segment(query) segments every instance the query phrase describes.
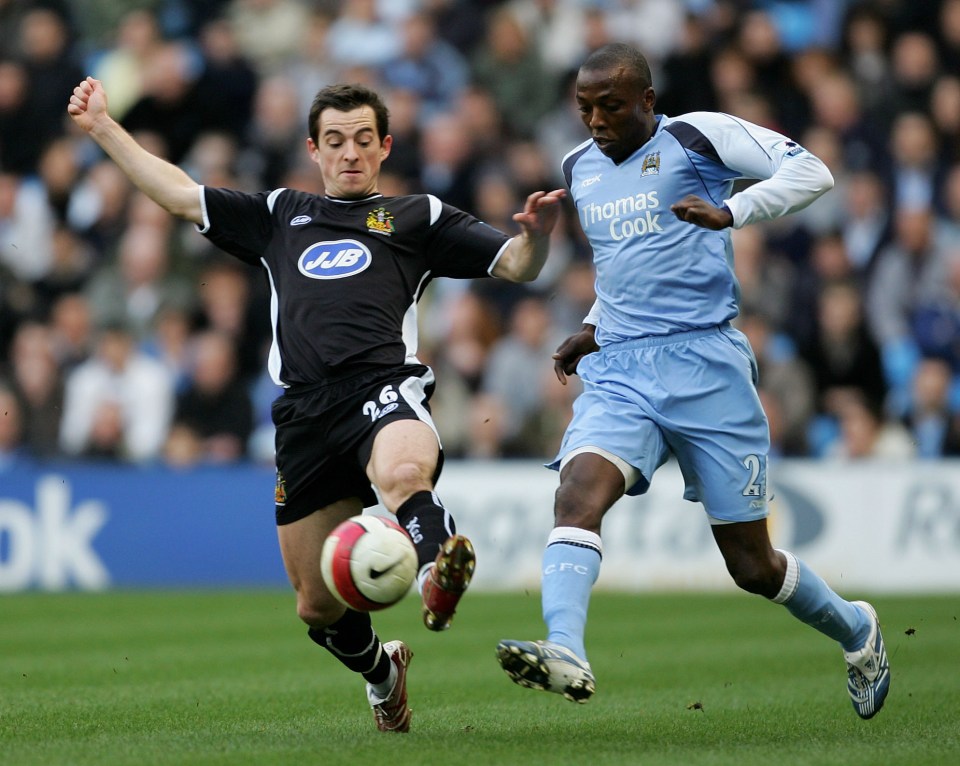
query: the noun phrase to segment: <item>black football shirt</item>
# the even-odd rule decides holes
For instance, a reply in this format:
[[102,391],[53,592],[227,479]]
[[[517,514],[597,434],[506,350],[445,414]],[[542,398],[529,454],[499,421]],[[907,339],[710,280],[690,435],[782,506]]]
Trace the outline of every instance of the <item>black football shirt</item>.
[[436,277],[470,278],[487,277],[509,240],[508,235],[427,194],[396,197],[372,196],[359,200],[340,200],[288,189],[257,193],[202,187],[203,225],[197,229],[225,252],[266,270],[271,292],[272,345],[267,365],[275,383],[288,387],[330,382],[370,370],[417,363],[417,302],[429,282]]

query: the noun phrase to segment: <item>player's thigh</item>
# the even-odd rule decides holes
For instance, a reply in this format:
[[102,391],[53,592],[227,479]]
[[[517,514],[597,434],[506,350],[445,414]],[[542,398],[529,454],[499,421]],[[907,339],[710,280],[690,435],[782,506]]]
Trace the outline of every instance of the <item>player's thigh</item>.
[[563,466],[570,456],[593,448],[602,455],[608,454],[624,475],[626,494],[635,495],[645,493],[656,469],[665,462],[669,454],[663,432],[656,421],[656,416],[641,397],[612,377],[604,377],[595,382],[585,383],[584,390],[575,402],[573,416],[567,429],[557,458],[550,466],[556,468]]
[[380,491],[385,504],[392,510],[396,507],[389,502],[393,494],[408,495],[412,492],[432,488],[440,452],[437,435],[431,426],[419,419],[406,418],[391,421],[378,430],[374,438],[366,471],[370,480]]
[[305,601],[315,604],[333,600],[321,576],[320,560],[323,545],[328,535],[343,521],[362,512],[363,506],[359,498],[347,498],[336,502],[290,523],[277,526],[279,545],[284,565],[291,583]]
[[754,382],[755,369],[751,351],[739,335],[719,334],[699,350],[710,372],[700,377],[697,392],[686,391],[677,404],[665,412],[664,423],[671,449],[675,453],[686,483],[685,498],[702,502],[708,514],[716,520],[748,522],[767,516],[766,497],[766,473],[769,448],[769,428]]

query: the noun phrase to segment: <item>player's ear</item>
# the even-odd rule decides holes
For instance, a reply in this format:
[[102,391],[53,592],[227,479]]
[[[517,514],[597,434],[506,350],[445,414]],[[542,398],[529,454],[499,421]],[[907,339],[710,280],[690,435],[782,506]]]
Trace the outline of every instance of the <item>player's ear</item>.
[[650,111],[654,109],[656,101],[656,94],[653,87],[649,86],[645,90],[642,97],[643,106],[645,111]]
[[312,160],[316,161],[318,160],[319,150],[316,144],[312,138],[308,136],[306,140],[306,145],[307,151]]
[[383,161],[389,156],[392,145],[393,139],[392,135],[387,134],[384,138],[381,144],[380,155],[380,160]]

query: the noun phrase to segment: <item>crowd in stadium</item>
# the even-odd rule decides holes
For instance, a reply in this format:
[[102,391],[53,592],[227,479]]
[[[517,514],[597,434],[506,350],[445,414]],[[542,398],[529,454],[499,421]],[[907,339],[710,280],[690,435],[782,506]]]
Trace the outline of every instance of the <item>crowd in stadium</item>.
[[[88,459],[183,464],[273,460],[270,404],[279,392],[264,370],[270,341],[269,292],[261,274],[216,250],[193,227],[176,221],[130,185],[118,168],[70,124],[65,107],[74,86],[89,73],[104,83],[112,113],[143,145],[180,165],[199,183],[254,191],[285,187],[324,192],[305,148],[307,113],[315,91],[332,81],[362,82],[385,94],[395,144],[380,183],[383,194],[429,192],[509,233],[528,193],[562,186],[562,155],[587,138],[572,96],[573,77],[585,53],[608,41],[637,43],[651,61],[660,113],[721,110],[785,133],[826,161],[837,187],[798,215],[733,232],[743,309],[736,325],[749,336],[760,365],[759,391],[770,421],[774,454],[801,457],[935,457],[960,455],[960,0],[193,0],[113,3],[108,0],[0,0],[0,469],[31,460]],[[436,281],[421,301],[419,358],[434,367],[439,384],[432,406],[447,457],[552,459],[579,386],[556,381],[551,356],[562,339],[578,329],[593,300],[591,260],[577,222],[567,210],[544,271],[535,283]]]

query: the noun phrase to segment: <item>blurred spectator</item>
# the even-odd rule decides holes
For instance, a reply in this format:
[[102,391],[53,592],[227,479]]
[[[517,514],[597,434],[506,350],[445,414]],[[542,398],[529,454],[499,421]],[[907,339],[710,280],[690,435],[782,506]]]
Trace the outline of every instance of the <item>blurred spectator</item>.
[[62,137],[53,140],[44,147],[38,162],[37,173],[46,193],[47,202],[51,213],[58,222],[66,220],[72,193],[81,176],[82,171],[74,138]]
[[14,276],[27,282],[35,282],[47,275],[52,266],[52,242],[54,219],[47,201],[46,190],[40,182],[0,171],[0,262],[10,269]]
[[809,255],[805,262],[799,265],[792,281],[790,304],[785,329],[794,342],[801,347],[815,341],[815,335],[818,322],[817,316],[820,296],[826,285],[842,281],[854,281],[861,290],[864,282],[853,267],[843,240],[839,234],[829,233],[816,237],[811,243]]
[[252,460],[265,465],[275,466],[275,428],[272,418],[272,405],[274,401],[284,390],[272,380],[265,362],[251,387],[250,393],[253,410],[253,430],[248,441],[247,450]]
[[753,92],[757,88],[756,74],[749,61],[740,49],[731,44],[715,52],[711,59],[706,77],[715,95],[714,100],[719,111],[734,114],[736,104],[741,95]]
[[872,121],[865,113],[855,84],[849,73],[838,71],[822,79],[810,94],[814,120],[819,124],[836,132],[841,142],[846,166],[852,170],[861,170],[882,167],[886,153],[883,126]]
[[169,253],[170,241],[168,233],[153,226],[141,224],[130,226],[121,239],[116,266],[103,269],[89,283],[86,291],[93,311],[95,324],[100,325],[123,323],[139,340],[148,334],[158,311],[167,305],[189,310],[195,302],[195,290],[188,281],[172,272]]
[[111,160],[99,160],[88,169],[85,177],[74,187],[68,207],[67,223],[93,245],[97,252],[106,253],[114,249],[127,224],[125,216],[132,186],[123,173]]
[[908,460],[915,456],[916,451],[909,434],[903,426],[884,417],[881,406],[857,390],[845,390],[833,402],[834,411],[839,421],[840,437],[828,451],[828,457],[846,460],[876,459],[885,460]]
[[7,172],[15,174],[28,174],[34,170],[46,138],[42,132],[36,129],[28,105],[29,83],[27,71],[22,62],[12,59],[0,59],[0,168]]
[[509,8],[493,11],[483,46],[476,53],[472,61],[472,68],[476,83],[490,91],[503,117],[504,122],[513,137],[533,138],[538,120],[548,112],[557,99],[558,78],[547,70],[537,48]]
[[92,248],[78,235],[67,227],[60,224],[54,231],[51,242],[52,263],[46,275],[34,285],[36,292],[40,315],[47,316],[56,302],[63,296],[81,291],[90,278],[94,270],[95,254]]
[[89,357],[94,343],[93,332],[92,310],[86,297],[80,293],[66,293],[57,299],[51,308],[50,321],[52,350],[59,368],[65,375]]
[[[836,232],[843,226],[845,219],[845,209],[837,204],[836,199],[846,196],[851,173],[845,168],[842,148],[835,132],[819,126],[814,126],[801,134],[801,143],[807,150],[821,159],[826,164],[834,178],[834,187],[830,194],[819,197],[808,206],[792,215],[796,223],[810,237]],[[791,253],[791,260],[795,262],[804,260],[805,251],[795,256]]]
[[932,36],[924,32],[916,31],[907,31],[897,36],[892,45],[890,80],[893,89],[891,103],[886,104],[888,110],[891,106],[895,112],[923,111],[928,105],[932,88],[939,71],[938,55],[935,42]]
[[204,130],[219,131],[238,138],[243,137],[247,132],[253,109],[253,97],[258,81],[258,75],[250,62],[242,53],[235,34],[235,29],[226,19],[220,18],[211,21],[204,25],[199,36],[202,58],[202,70],[197,83],[197,97],[208,117],[204,125]]
[[[603,4],[596,4],[604,9],[607,32],[613,38],[635,43],[655,65],[664,58],[667,53],[675,47],[680,36],[684,12],[682,3],[678,3],[673,0],[604,0]],[[653,81],[657,81],[656,74]]]
[[844,245],[851,263],[859,273],[864,274],[872,267],[879,251],[892,237],[892,216],[887,200],[886,188],[881,178],[871,170],[862,170],[848,176],[842,207],[845,215],[841,230]]
[[487,9],[497,3],[495,2],[472,0],[422,0],[421,8],[433,15],[440,35],[458,50],[469,56],[482,43],[487,24]]
[[836,398],[849,389],[854,389],[877,407],[883,407],[888,390],[880,350],[868,332],[864,318],[861,294],[855,283],[847,280],[824,285],[819,297],[816,333],[810,342],[799,350],[813,376],[817,410],[821,413],[832,414],[837,412]]
[[405,88],[393,88],[386,93],[385,99],[390,115],[390,131],[394,138],[390,154],[384,166],[386,171],[416,189],[420,188],[419,178],[422,166],[422,142],[420,98],[416,92]]
[[228,7],[227,16],[234,29],[239,46],[245,57],[251,61],[261,76],[266,76],[279,70],[297,56],[301,48],[301,40],[309,24],[309,15],[305,4],[296,0],[232,0]]
[[530,39],[534,41],[546,69],[556,76],[560,76],[572,70],[576,70],[587,52],[585,43],[584,4],[578,0],[511,0],[507,5]]
[[480,164],[497,163],[501,161],[505,143],[509,140],[502,115],[491,92],[482,86],[471,84],[462,91],[454,110],[460,117],[474,156]]
[[890,35],[885,16],[877,7],[864,3],[850,6],[843,23],[841,52],[847,69],[855,82],[864,108],[871,112],[881,109],[890,96],[890,67],[888,48]]
[[[709,78],[704,75],[711,70],[712,53],[706,19],[688,12],[682,27],[677,47],[666,56],[663,62],[657,106],[659,111],[671,116],[702,110],[708,111],[716,109],[715,95]],[[576,105],[571,97],[564,102],[568,107]],[[567,146],[574,146],[577,142],[570,142]]]
[[867,310],[871,331],[883,350],[886,376],[902,396],[912,377],[916,351],[927,340],[915,337],[913,324],[917,307],[921,305],[940,305],[950,300],[949,270],[950,250],[937,238],[932,211],[928,209],[907,209],[896,212],[895,239],[878,254],[875,268],[867,290]]
[[746,12],[742,18],[737,42],[755,76],[755,87],[767,100],[776,103],[777,126],[791,135],[798,135],[802,127],[804,108],[800,94],[793,85],[790,61],[783,47],[780,33],[770,14],[761,9]]
[[459,113],[449,112],[436,115],[426,122],[422,130],[421,147],[422,163],[419,180],[422,191],[433,194],[453,206],[472,214],[476,211],[475,188],[480,175],[480,169],[469,134],[464,128],[463,116]]
[[929,294],[919,297],[913,309],[911,329],[920,353],[925,356],[943,359],[955,372],[960,373],[960,248],[949,250],[946,258],[943,288],[938,294]]
[[65,133],[64,107],[76,84],[86,75],[74,59],[71,49],[71,33],[63,8],[59,13],[54,7],[37,4],[22,16],[19,31],[19,53],[26,67],[29,84],[28,109],[31,116],[32,129],[43,143]]
[[791,344],[778,337],[767,318],[761,313],[746,311],[739,316],[735,325],[747,336],[756,358],[758,367],[758,389],[765,402],[772,400],[775,406],[776,430],[771,427],[772,437],[779,455],[800,456],[808,454],[807,435],[808,424],[815,413],[815,393],[813,377],[805,362],[797,356]]
[[341,0],[339,14],[332,24],[327,39],[332,57],[344,67],[357,66],[381,67],[401,53],[402,48],[401,37],[397,33],[395,27],[382,16],[375,0]]
[[210,112],[197,91],[198,63],[184,43],[168,42],[160,46],[149,59],[144,75],[143,95],[127,111],[120,123],[129,131],[135,134],[143,132],[153,134],[163,140],[163,156],[175,164],[181,161],[198,135],[210,125]]
[[427,318],[423,325],[427,333],[421,357],[433,367],[439,385],[431,401],[431,408],[446,455],[451,458],[475,455],[476,430],[466,415],[471,411],[473,398],[481,386],[490,349],[500,334],[500,324],[497,313],[483,300],[469,289],[445,294],[434,289],[432,298],[439,303],[433,307],[434,319]]
[[888,184],[892,197],[892,204],[895,209],[915,208],[928,208],[934,205],[943,167],[940,161],[938,139],[931,119],[925,114],[917,112],[906,112],[899,115],[892,124],[890,138],[890,167]]
[[24,322],[18,327],[12,346],[11,356],[10,383],[18,401],[19,417],[22,428],[21,443],[23,450],[36,458],[54,458],[59,452],[58,439],[64,395],[63,379],[54,354],[51,330],[44,325],[36,322]]
[[[297,87],[299,103],[298,113],[302,115],[307,114],[317,92],[323,87],[340,80],[340,64],[332,54],[329,43],[330,28],[335,15],[319,5],[312,10],[304,28],[301,33],[301,43],[298,51],[279,72]],[[391,109],[391,128],[393,121],[393,115]]]
[[12,391],[0,381],[0,473],[12,470],[25,458],[25,452],[22,441],[23,429],[19,402]]
[[102,81],[106,90],[110,93],[109,107],[110,113],[116,120],[122,120],[131,106],[139,100],[143,94],[146,72],[151,58],[162,45],[161,29],[155,13],[150,8],[135,8],[126,12],[120,21],[110,45],[95,55],[89,65],[92,76]]
[[[570,149],[589,139],[589,133],[582,121],[575,97],[576,72],[572,72],[564,78],[560,87],[561,94],[559,102],[539,121],[535,137],[546,160],[552,179],[551,186],[565,184],[561,167],[562,161]],[[671,114],[677,113],[664,109],[664,113]]]
[[271,328],[267,319],[270,314],[266,304],[271,299],[266,290],[265,281],[252,279],[261,276],[232,260],[219,256],[207,263],[199,276],[199,312],[197,324],[201,329],[216,329],[232,338],[238,353],[240,375],[246,380],[252,380],[258,375],[266,358],[264,351],[271,339]]
[[960,72],[960,0],[942,0],[940,5],[939,34],[940,48],[939,52],[943,70],[947,72]]
[[452,109],[469,79],[469,69],[466,59],[451,45],[437,36],[434,22],[429,14],[421,12],[412,15],[402,23],[402,50],[382,66],[380,73],[381,80],[390,88],[399,88],[414,92],[419,98],[421,120],[428,120],[432,115]]
[[765,237],[765,229],[761,226],[750,226],[733,231],[732,236],[734,252],[734,270],[741,289],[741,306],[743,311],[753,311],[764,314],[770,321],[776,331],[782,330],[786,325],[791,307],[791,295],[795,278],[794,270],[789,262],[782,255],[769,249]]
[[937,140],[941,147],[941,156],[945,162],[955,163],[960,161],[960,76],[953,74],[940,75],[935,83],[931,93],[929,111],[937,136]]
[[196,437],[199,443],[198,458],[201,462],[218,463],[234,462],[246,456],[247,442],[253,428],[252,402],[247,390],[238,376],[236,351],[231,337],[216,331],[204,331],[191,341],[189,349],[188,379],[185,389],[177,396],[173,420],[174,428],[188,428]]
[[262,80],[257,87],[253,105],[253,116],[245,139],[246,147],[239,161],[242,167],[241,173],[254,179],[258,188],[278,188],[283,185],[282,180],[292,167],[302,160],[307,132],[300,107],[298,92],[293,82],[279,75]]
[[95,355],[77,367],[66,379],[65,399],[60,434],[60,447],[67,455],[75,457],[92,457],[137,462],[153,460],[159,456],[169,428],[174,402],[172,380],[163,365],[137,350],[132,334],[121,326],[111,326],[101,331],[97,342]]
[[175,393],[179,395],[189,384],[188,353],[191,340],[192,324],[190,313],[176,306],[165,306],[160,309],[154,318],[152,332],[140,342],[140,349],[146,354],[164,365],[173,383]]
[[960,422],[951,406],[950,398],[953,375],[949,364],[942,359],[925,358],[917,366],[912,386],[912,395],[905,422],[915,442],[918,457],[927,459],[943,457],[960,442],[960,434],[956,430]]
[[490,350],[480,391],[495,400],[487,405],[502,414],[496,439],[497,446],[486,450],[505,457],[538,456],[545,454],[540,432],[541,414],[546,407],[546,391],[551,386],[561,387],[560,381],[540,375],[545,371],[553,371],[552,355],[565,336],[553,329],[547,301],[535,296],[528,296],[517,303],[510,318],[508,333],[496,341]]
[[941,187],[940,197],[943,204],[943,209],[936,222],[937,231],[936,236],[946,247],[953,251],[960,250],[960,163],[956,163],[948,170]]

